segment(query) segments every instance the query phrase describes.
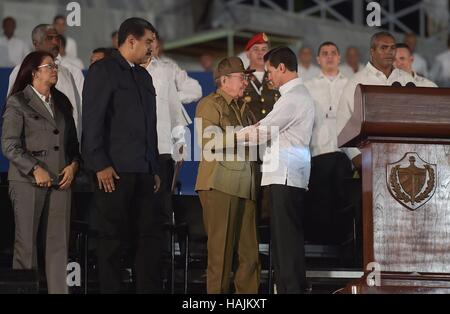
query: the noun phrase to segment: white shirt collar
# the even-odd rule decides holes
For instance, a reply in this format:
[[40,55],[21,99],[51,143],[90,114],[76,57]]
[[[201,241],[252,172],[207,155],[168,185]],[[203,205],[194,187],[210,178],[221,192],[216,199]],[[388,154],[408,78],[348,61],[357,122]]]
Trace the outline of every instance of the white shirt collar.
[[152,57],[150,62],[149,65],[156,65],[156,66],[161,63],[161,60],[158,58]]
[[[335,81],[337,79],[341,79],[345,78],[341,71],[340,70],[336,76],[335,75],[335,80],[332,81]],[[326,79],[331,81],[328,76],[326,76],[323,72],[322,70],[319,75],[319,78],[322,79]]]
[[51,101],[51,94],[49,94],[48,102],[46,99],[46,96],[45,96],[40,93],[31,85],[30,85],[33,90],[41,99],[44,103],[50,103]]
[[158,68],[161,68],[162,64],[162,61],[158,58],[153,58],[153,56],[151,60],[148,64],[146,68],[147,71],[154,71]]
[[[386,76],[382,71],[381,71],[374,67],[371,62],[368,62],[367,67],[368,70],[373,74],[377,76],[387,77]],[[386,78],[388,78],[397,70],[394,68],[389,77]]]
[[301,78],[296,78],[286,83],[279,88],[279,91],[281,95],[283,95],[287,93],[293,88],[298,85],[301,85],[303,82]]
[[299,67],[306,70],[310,70],[314,66],[312,62],[308,67],[308,68],[303,65],[304,64],[299,63]]
[[369,71],[370,72],[376,75],[383,74],[384,76],[384,73],[383,73],[373,66],[371,62],[368,62],[366,67]]
[[256,71],[258,72],[254,72],[253,75],[257,78],[260,83],[261,83],[264,77],[265,73],[266,72]]

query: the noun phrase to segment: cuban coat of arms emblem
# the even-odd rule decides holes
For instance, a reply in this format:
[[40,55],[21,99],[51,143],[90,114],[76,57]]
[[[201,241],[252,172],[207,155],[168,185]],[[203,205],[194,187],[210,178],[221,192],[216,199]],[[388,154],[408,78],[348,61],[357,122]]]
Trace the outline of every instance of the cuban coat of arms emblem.
[[394,198],[401,204],[409,210],[414,211],[424,205],[431,200],[436,190],[437,174],[437,166],[426,162],[416,153],[407,153],[400,161],[387,165],[387,182],[389,191]]

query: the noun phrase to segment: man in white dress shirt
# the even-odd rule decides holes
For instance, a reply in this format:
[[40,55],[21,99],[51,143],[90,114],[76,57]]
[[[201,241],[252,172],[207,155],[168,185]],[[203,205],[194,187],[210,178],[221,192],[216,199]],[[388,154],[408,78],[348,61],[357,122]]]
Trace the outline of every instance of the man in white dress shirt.
[[[180,101],[184,105],[190,104],[199,100],[202,96],[202,89],[198,81],[188,76],[187,72],[181,69],[175,61],[163,55],[164,49],[164,43],[162,39],[157,32],[153,49],[154,50],[153,54],[158,57],[160,61],[162,61],[167,65],[167,69],[171,71],[175,79],[175,84]],[[184,120],[186,125],[191,124],[192,121],[183,105],[182,107]]]
[[319,76],[320,71],[319,67],[313,64],[313,53],[311,48],[309,47],[304,47],[299,50],[298,57],[299,62],[298,69],[298,74],[301,79],[305,82],[316,77],[318,74]]
[[82,71],[84,66],[80,59],[71,57],[65,53],[64,48],[61,48],[66,43],[63,43],[64,36],[60,35],[60,52],[64,49],[64,54],[59,53],[55,60],[59,65],[65,67],[70,72],[72,76],[77,90],[79,95],[80,101],[80,109],[78,115],[80,120],[78,126],[77,130],[79,131],[79,135],[81,135],[81,117],[82,113],[81,108],[82,100],[82,96],[84,81],[85,77]]
[[1,51],[2,55],[0,63],[0,67],[12,67],[22,63],[23,59],[30,53],[30,48],[25,42],[18,38],[14,36],[14,34],[16,27],[16,21],[11,17],[7,17],[3,19],[3,36],[0,36],[0,46],[7,48],[5,51]]
[[[81,98],[84,79],[82,75],[76,79],[72,74],[70,70],[64,66],[58,66],[58,81],[56,85],[56,88],[66,95],[69,99],[73,107],[73,116],[77,130],[78,140],[82,139],[81,138]],[[32,39],[34,47],[36,51],[45,51],[51,53],[56,59],[56,63],[60,63],[59,49],[60,41],[59,35],[51,25],[47,24],[40,24],[33,29],[32,34]],[[8,95],[15,81],[21,65],[17,65],[13,70],[9,78]],[[78,69],[76,70],[80,73],[82,72]]]
[[438,86],[433,82],[417,74],[413,69],[414,56],[413,55],[410,48],[407,44],[399,43],[401,44],[397,44],[396,58],[394,64],[395,67],[408,73],[414,78],[414,84],[418,87],[428,87],[437,88]]
[[349,79],[353,77],[356,73],[360,72],[364,67],[364,66],[360,61],[360,53],[358,48],[354,47],[348,47],[346,53],[346,63],[340,66],[340,71],[345,77]]
[[450,87],[450,35],[448,38],[448,49],[444,52],[438,55],[435,60],[434,65],[431,72],[431,77],[436,81],[439,86],[444,87]]
[[67,54],[66,50],[67,40],[65,36],[61,35],[60,36],[60,54],[61,60],[60,64],[67,67],[75,67],[81,70],[85,69],[84,68],[84,65],[82,61],[77,57],[72,57],[68,55]]
[[[401,70],[395,68],[393,64],[395,60],[396,48],[396,42],[394,36],[387,32],[379,32],[372,36],[370,53],[371,55],[371,60],[362,71],[358,73],[352,78],[349,81],[345,87],[339,103],[337,115],[337,131],[338,137],[350,119],[354,111],[354,98],[357,85],[361,84],[366,85],[371,85],[390,86],[394,83],[397,82],[404,86],[408,83],[414,81],[413,77],[409,74]],[[347,149],[347,153],[355,166],[360,172],[362,163],[361,157],[361,153],[357,148]]]
[[57,32],[61,35],[66,37],[67,42],[66,46],[66,50],[67,56],[75,58],[78,56],[77,51],[77,45],[76,41],[72,38],[65,35],[66,27],[66,17],[62,15],[57,15],[54,19],[53,25]]
[[[157,43],[155,39],[152,44],[152,55],[148,62],[142,66],[148,71],[152,78],[156,94],[157,124],[157,128],[159,159],[159,166],[161,182],[161,187],[159,193],[159,200],[164,224],[171,224],[173,212],[172,201],[172,183],[174,172],[175,160],[181,164],[181,150],[185,143],[184,132],[184,128],[187,124],[183,114],[183,106],[178,96],[175,81],[175,75],[171,64],[158,58]],[[170,236],[166,235],[165,243],[169,244],[162,247],[167,251],[170,246],[169,243]],[[158,37],[156,29],[155,32],[156,37]]]
[[161,37],[157,33],[155,44],[155,48],[156,54],[160,60],[164,61],[170,65],[175,74],[175,81],[178,92],[178,95],[183,105],[186,105],[198,101],[202,96],[202,89],[198,81],[188,76],[187,72],[179,67],[177,63],[173,60],[165,56],[164,55],[164,43]]
[[417,74],[424,77],[428,77],[429,73],[428,72],[428,66],[426,61],[421,55],[416,52],[417,43],[417,39],[416,35],[412,33],[407,33],[404,38],[404,43],[410,48],[412,55],[413,53],[414,61],[412,67],[413,71]]
[[[237,134],[238,143],[249,141],[251,145],[260,144],[270,141],[263,156],[262,177],[262,186],[269,186],[272,200],[271,231],[272,246],[277,292],[290,294],[297,293],[303,293],[307,287],[305,265],[304,234],[303,229],[303,214],[310,173],[311,159],[309,146],[314,122],[314,102],[297,73],[298,65],[295,53],[287,47],[281,47],[269,51],[264,58],[270,80],[275,88],[279,89],[281,96],[267,116],[257,124],[245,129]],[[277,127],[279,132],[276,136],[267,136],[267,129],[270,133],[272,127]]]
[[347,206],[345,179],[352,176],[352,169],[350,160],[337,145],[336,122],[336,116],[340,97],[348,80],[339,70],[339,66],[341,58],[339,50],[336,44],[332,42],[324,42],[319,48],[317,61],[321,68],[321,72],[319,76],[305,83],[306,87],[314,100],[315,108],[315,119],[310,148],[312,156],[311,175],[308,194],[310,215],[308,215],[308,223],[305,227],[308,235],[308,240],[323,244],[338,243],[344,240],[341,235],[342,229],[339,212]]

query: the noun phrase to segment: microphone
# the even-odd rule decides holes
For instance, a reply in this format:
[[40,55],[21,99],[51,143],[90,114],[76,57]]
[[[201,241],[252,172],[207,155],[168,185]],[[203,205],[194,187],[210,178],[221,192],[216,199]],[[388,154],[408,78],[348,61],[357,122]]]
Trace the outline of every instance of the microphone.
[[394,82],[393,82],[391,86],[394,87],[402,87],[401,83],[397,81],[396,81]]
[[412,82],[408,82],[406,85],[406,87],[413,88],[418,87]]

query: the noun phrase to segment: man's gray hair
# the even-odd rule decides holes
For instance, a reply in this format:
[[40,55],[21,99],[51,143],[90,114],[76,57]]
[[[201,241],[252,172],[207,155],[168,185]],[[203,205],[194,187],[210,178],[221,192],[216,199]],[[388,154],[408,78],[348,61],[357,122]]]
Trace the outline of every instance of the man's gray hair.
[[47,34],[47,31],[50,29],[54,29],[54,27],[52,25],[48,24],[40,24],[34,28],[32,32],[32,42],[34,43],[35,41],[39,43],[42,43],[44,40]]

